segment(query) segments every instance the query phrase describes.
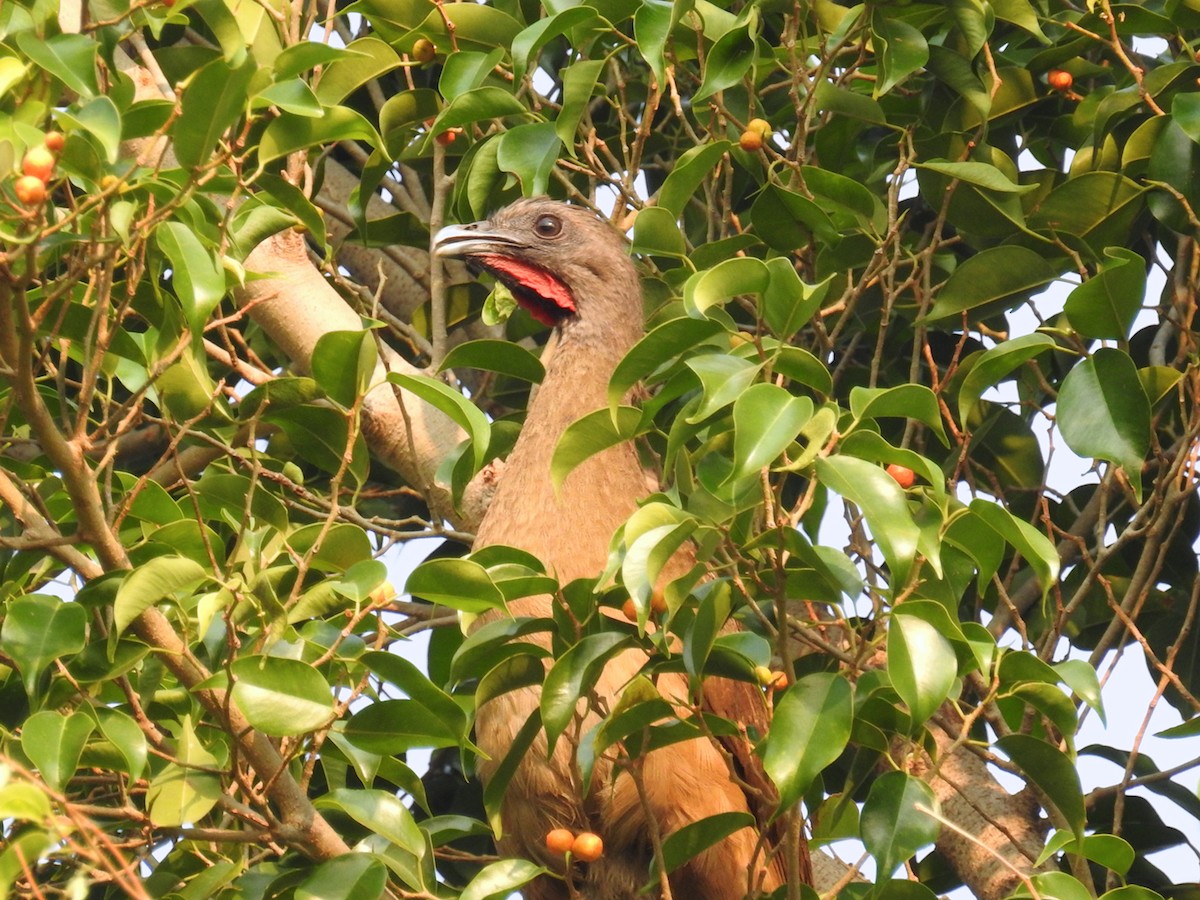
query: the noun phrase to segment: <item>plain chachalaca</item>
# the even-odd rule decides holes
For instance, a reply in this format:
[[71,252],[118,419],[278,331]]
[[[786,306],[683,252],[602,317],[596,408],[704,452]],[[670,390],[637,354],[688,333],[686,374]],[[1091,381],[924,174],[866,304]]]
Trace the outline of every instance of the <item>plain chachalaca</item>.
[[[607,449],[577,466],[557,491],[551,482],[551,457],[564,429],[587,413],[606,407],[608,383],[619,361],[643,334],[643,308],[639,277],[616,230],[588,210],[545,199],[520,200],[481,223],[443,228],[434,241],[437,255],[463,257],[507,286],[520,305],[553,330],[544,379],[528,409],[527,418],[476,535],[476,547],[503,544],[535,554],[561,582],[598,575],[605,569],[611,538],[654,485],[630,442]],[[641,760],[644,797],[639,797],[633,778],[604,761],[598,763],[590,792],[583,797],[569,741],[560,739],[549,759],[543,734],[520,764],[503,801],[501,850],[562,870],[562,860],[547,851],[542,841],[553,827],[595,831],[605,840],[605,856],[573,874],[580,896],[595,900],[631,900],[648,881],[651,856],[647,809],[663,837],[705,817],[728,812],[754,812],[765,823],[773,794],[745,739],[725,752],[710,739],[693,739],[653,751]],[[769,892],[782,883],[787,867],[778,853],[770,859],[775,838],[747,826],[714,845],[670,877],[673,896],[690,900],[738,900],[755,891]],[[486,782],[539,702],[538,690],[524,687],[488,701],[477,711],[476,742],[491,757],[479,766]],[[714,678],[705,688],[704,704],[712,711],[755,728],[765,727],[767,713],[762,693],[749,684]],[[622,689],[647,661],[645,653],[628,650],[608,662],[595,689],[612,709]],[[685,711],[688,685],[681,675],[665,674],[655,680],[660,693]],[[523,891],[530,899],[557,900],[568,896],[564,882],[544,877]],[[549,616],[551,598],[544,596],[510,602],[507,612],[515,616]],[[809,880],[807,849],[791,870]],[[748,799],[742,784],[758,785]],[[596,722],[588,712],[585,730]]]

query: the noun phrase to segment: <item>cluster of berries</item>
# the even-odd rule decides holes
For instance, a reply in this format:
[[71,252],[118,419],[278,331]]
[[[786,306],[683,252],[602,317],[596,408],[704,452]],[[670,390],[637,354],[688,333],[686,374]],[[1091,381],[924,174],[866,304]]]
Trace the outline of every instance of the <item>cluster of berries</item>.
[[57,157],[65,144],[65,136],[59,132],[51,132],[46,134],[41,145],[30,148],[23,157],[21,169],[22,173],[13,183],[13,190],[19,202],[26,207],[33,208],[39,206],[46,200],[48,183],[53,179],[57,162]]

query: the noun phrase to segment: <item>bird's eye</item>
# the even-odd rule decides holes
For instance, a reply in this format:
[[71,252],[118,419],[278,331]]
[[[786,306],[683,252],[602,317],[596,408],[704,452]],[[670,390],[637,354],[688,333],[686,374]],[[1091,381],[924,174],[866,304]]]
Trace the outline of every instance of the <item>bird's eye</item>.
[[562,222],[557,216],[546,214],[537,218],[534,224],[534,230],[538,236],[545,238],[552,238],[558,236],[562,229]]

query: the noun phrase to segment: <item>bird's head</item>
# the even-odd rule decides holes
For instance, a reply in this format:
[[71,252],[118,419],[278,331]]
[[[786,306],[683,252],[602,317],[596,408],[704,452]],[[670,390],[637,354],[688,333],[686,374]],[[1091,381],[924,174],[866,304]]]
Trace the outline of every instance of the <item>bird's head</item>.
[[493,275],[511,291],[516,301],[542,323],[554,327],[585,319],[607,319],[610,326],[634,316],[640,329],[642,312],[636,272],[616,230],[587,209],[543,198],[520,200],[502,209],[485,221],[440,229],[434,240],[434,251],[437,256],[465,258],[470,264]]

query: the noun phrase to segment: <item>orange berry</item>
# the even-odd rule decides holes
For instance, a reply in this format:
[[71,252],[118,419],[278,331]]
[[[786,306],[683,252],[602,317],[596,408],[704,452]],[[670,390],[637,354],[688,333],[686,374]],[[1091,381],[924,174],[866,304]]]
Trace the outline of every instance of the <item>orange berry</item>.
[[446,146],[454,142],[462,132],[462,128],[450,128],[435,135],[435,139],[441,146]]
[[904,489],[911,487],[915,481],[915,476],[914,471],[906,467],[896,464],[889,464],[886,468],[886,472]]
[[652,594],[650,605],[651,611],[654,615],[664,615],[668,610],[668,605],[663,591],[659,588],[655,588]]
[[22,170],[24,175],[37,178],[45,183],[51,180],[56,163],[54,155],[44,146],[38,146],[27,151],[22,161]]
[[781,671],[772,672],[771,682],[768,684],[769,690],[778,691],[785,689],[789,684],[789,680],[787,674]]
[[369,593],[369,599],[374,606],[384,606],[390,603],[396,597],[397,593],[394,585],[390,581],[385,581],[378,587]]
[[65,135],[57,131],[52,131],[45,134],[44,143],[47,149],[56,154],[60,153],[63,149],[65,145]]
[[622,605],[622,611],[625,617],[632,622],[636,622],[638,619],[638,610],[632,598],[627,598]]
[[572,849],[575,838],[574,834],[570,830],[563,828],[555,828],[548,832],[545,838],[546,847],[552,852],[561,855],[565,854]]
[[574,856],[583,862],[593,862],[603,854],[603,840],[597,835],[590,832],[583,832],[574,838],[571,851]]
[[756,131],[746,130],[739,136],[739,146],[744,150],[748,152],[754,152],[759,150],[763,146],[764,140],[763,135]]
[[1065,92],[1070,90],[1073,84],[1073,77],[1070,72],[1059,69],[1052,69],[1047,74],[1047,81],[1049,85],[1054,91]]
[[42,204],[46,198],[46,186],[44,180],[32,175],[24,175],[17,178],[14,184],[14,191],[19,201],[25,206],[32,207]]
[[771,126],[766,120],[759,118],[753,118],[747,123],[746,130],[750,132],[756,132],[761,135],[764,139],[769,138],[773,132]]

